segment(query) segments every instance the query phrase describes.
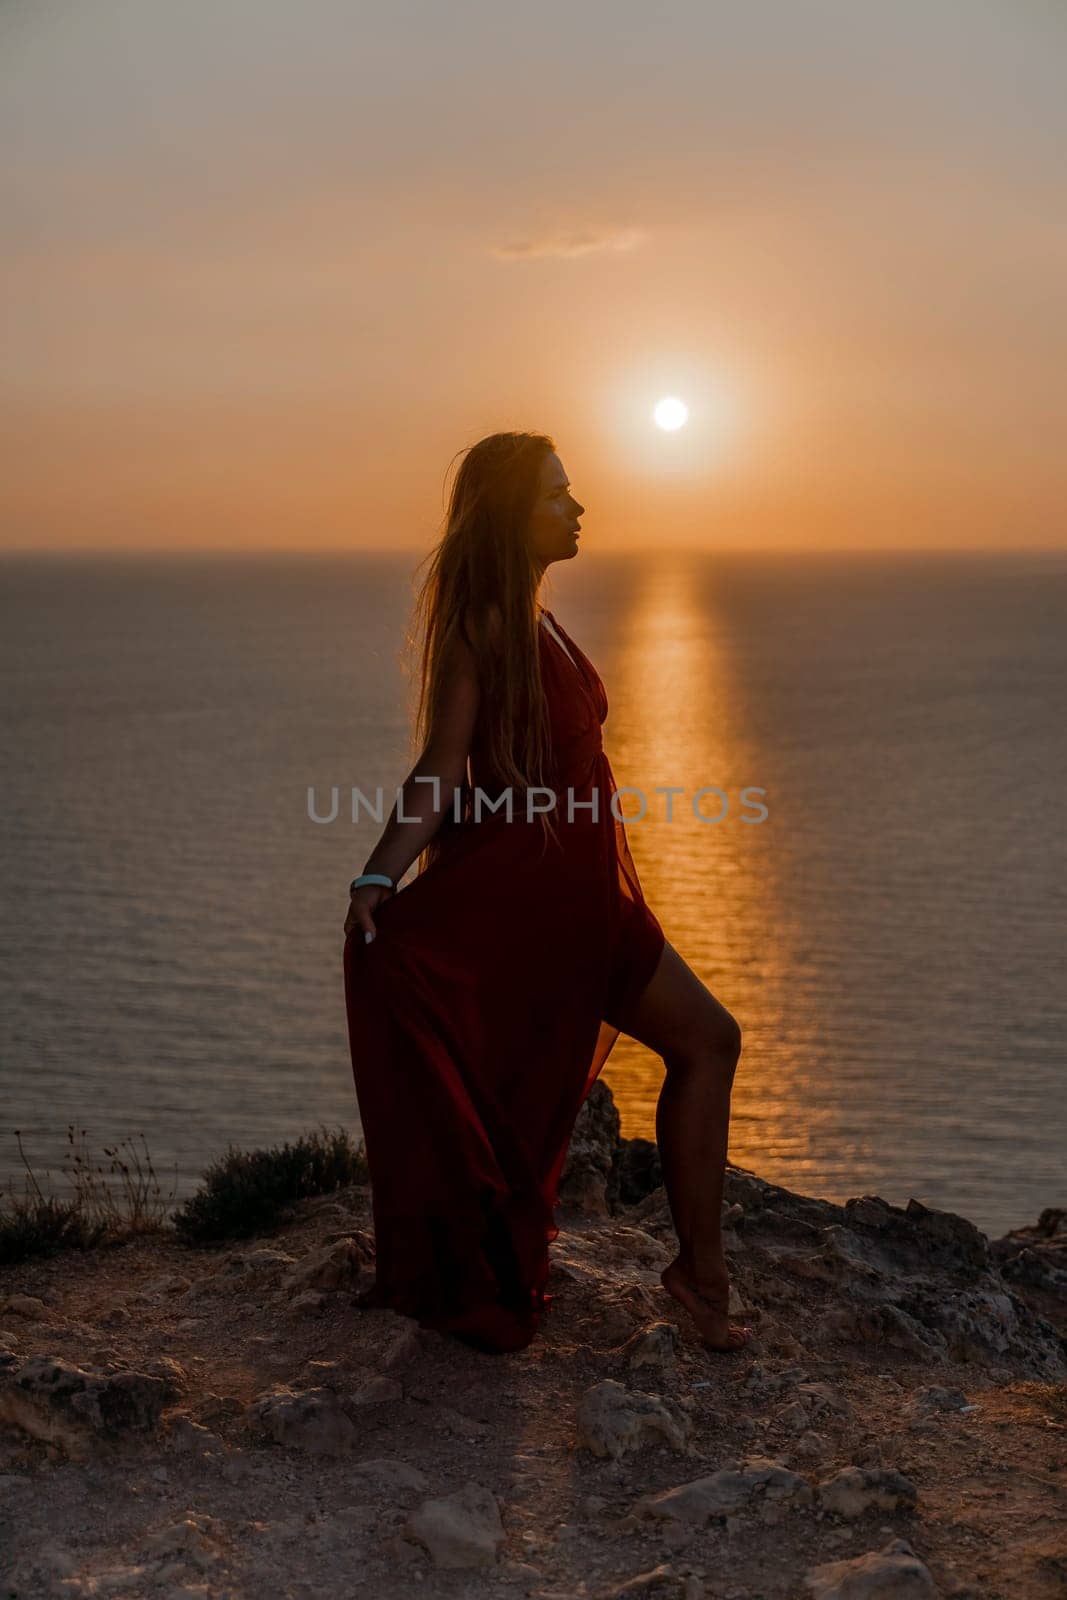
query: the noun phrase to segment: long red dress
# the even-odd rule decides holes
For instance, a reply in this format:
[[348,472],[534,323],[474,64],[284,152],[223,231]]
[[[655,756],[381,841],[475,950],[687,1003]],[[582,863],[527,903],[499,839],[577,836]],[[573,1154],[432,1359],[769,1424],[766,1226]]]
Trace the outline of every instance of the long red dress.
[[[548,612],[574,661],[541,623],[538,628],[541,669],[554,755],[555,823],[562,850],[526,812],[524,795],[517,789],[510,823],[503,808],[449,825],[446,853],[374,910],[377,935],[368,945],[357,928],[345,940],[343,966],[352,1065],[371,1180],[377,1279],[359,1303],[388,1307],[486,1351],[516,1350],[530,1343],[553,1297],[546,1289],[558,1184],[577,1114],[661,956],[665,933],[643,896],[623,825],[609,804],[616,785],[601,737],[609,702],[596,668]],[[507,785],[492,773],[476,727],[470,758],[471,782],[496,799]],[[574,821],[567,821],[567,786],[574,792]]]

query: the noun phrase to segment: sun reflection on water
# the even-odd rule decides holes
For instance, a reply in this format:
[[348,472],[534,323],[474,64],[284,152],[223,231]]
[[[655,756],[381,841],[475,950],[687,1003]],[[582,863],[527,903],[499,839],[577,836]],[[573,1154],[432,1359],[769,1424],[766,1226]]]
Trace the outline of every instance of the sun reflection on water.
[[[646,897],[674,946],[708,988],[741,1022],[744,1044],[734,1095],[730,1159],[743,1165],[766,1158],[770,1147],[803,1162],[801,1149],[817,1130],[815,1119],[796,1116],[804,1084],[779,1071],[773,1075],[789,1092],[769,1096],[759,1070],[782,1036],[777,997],[786,953],[775,921],[776,887],[772,840],[773,796],[750,796],[746,806],[740,791],[761,786],[759,752],[747,727],[744,689],[722,606],[684,563],[661,566],[632,596],[604,675],[610,699],[604,738],[617,783],[641,789],[648,807],[640,821],[638,796],[622,796],[629,840]],[[623,1135],[655,1138],[655,1110],[664,1070],[659,1056],[623,1034],[603,1073],[619,1105]],[[725,813],[718,822],[700,820],[693,812],[694,795],[712,785],[725,793]],[[718,817],[724,802],[709,792],[698,801],[704,817]],[[670,821],[663,786],[677,787]],[[771,812],[763,822],[741,820],[758,816],[757,800]]]

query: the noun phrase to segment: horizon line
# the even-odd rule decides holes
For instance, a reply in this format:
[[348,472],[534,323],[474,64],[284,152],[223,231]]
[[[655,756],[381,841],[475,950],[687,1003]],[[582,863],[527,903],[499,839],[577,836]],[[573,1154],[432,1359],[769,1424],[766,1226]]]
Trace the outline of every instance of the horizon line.
[[[363,547],[325,546],[225,546],[208,545],[202,546],[48,546],[0,547],[0,559],[136,557],[269,557],[273,556],[340,557],[387,556],[398,558],[429,554],[435,546],[385,546]],[[726,556],[795,555],[817,557],[827,555],[908,555],[1007,556],[1067,554],[1067,544],[1031,545],[926,546],[910,545],[813,546],[791,545],[668,546],[658,545],[603,548],[596,553],[604,557],[631,556],[654,552],[659,557],[706,555]]]

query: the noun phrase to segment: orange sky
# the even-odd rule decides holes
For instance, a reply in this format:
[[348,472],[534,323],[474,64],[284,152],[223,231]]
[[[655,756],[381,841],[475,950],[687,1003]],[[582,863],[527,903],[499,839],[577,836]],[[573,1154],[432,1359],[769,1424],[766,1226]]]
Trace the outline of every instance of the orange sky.
[[[446,467],[456,453],[490,430],[528,427],[552,433],[585,513],[583,548],[1063,547],[1067,469],[1063,444],[1067,230],[1062,207],[1064,20],[1053,0],[901,0],[884,8],[848,0],[766,0],[747,7],[692,0],[659,10],[633,0],[528,8],[402,0],[371,10],[336,0],[226,0],[216,7],[102,0],[84,8],[11,0],[0,11],[0,139],[5,249],[0,548],[425,548],[440,524]],[[666,393],[690,404],[690,426],[671,436],[654,428],[650,409]]]

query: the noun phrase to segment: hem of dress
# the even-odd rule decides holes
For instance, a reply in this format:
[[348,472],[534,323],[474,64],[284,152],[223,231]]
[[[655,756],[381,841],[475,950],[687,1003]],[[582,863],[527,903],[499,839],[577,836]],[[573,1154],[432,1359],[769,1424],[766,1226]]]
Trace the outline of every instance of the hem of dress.
[[[546,1219],[544,1196],[538,1196],[531,1207],[530,1197],[491,1191],[491,1198],[483,1197],[476,1246],[489,1270],[485,1275],[486,1288],[494,1269],[489,1250],[497,1252],[496,1297],[474,1293],[447,1308],[433,1302],[441,1296],[412,1287],[416,1279],[401,1252],[393,1268],[400,1281],[390,1288],[388,1270],[353,1299],[360,1308],[390,1309],[415,1321],[421,1328],[446,1334],[487,1353],[508,1353],[528,1346],[537,1335],[555,1297],[545,1286],[550,1269],[549,1247],[560,1231],[550,1212]],[[456,1224],[455,1242],[471,1243],[471,1225],[468,1218]],[[508,1290],[501,1278],[511,1278],[512,1284]],[[383,1232],[390,1226],[383,1218]]]

